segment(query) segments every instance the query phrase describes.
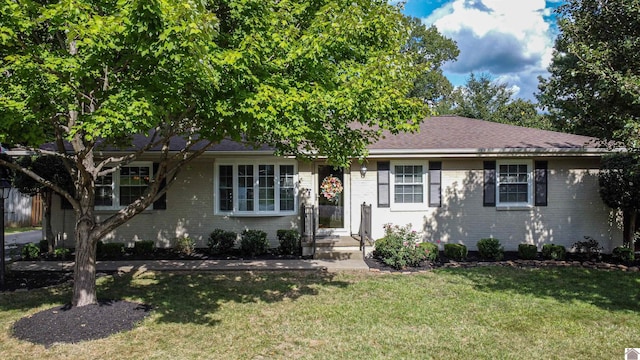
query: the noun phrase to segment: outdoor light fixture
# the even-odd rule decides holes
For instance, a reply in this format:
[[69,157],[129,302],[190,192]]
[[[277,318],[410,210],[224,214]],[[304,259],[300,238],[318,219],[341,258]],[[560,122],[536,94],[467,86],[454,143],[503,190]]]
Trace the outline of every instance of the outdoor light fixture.
[[363,179],[366,175],[367,170],[368,170],[365,163],[362,163],[360,170],[360,174]]
[[3,167],[0,167],[0,195],[2,199],[0,201],[0,229],[2,230],[0,233],[0,289],[4,289],[5,285],[5,247],[4,226],[5,228],[4,219],[4,201],[8,198],[11,188],[11,184],[7,176],[7,169]]

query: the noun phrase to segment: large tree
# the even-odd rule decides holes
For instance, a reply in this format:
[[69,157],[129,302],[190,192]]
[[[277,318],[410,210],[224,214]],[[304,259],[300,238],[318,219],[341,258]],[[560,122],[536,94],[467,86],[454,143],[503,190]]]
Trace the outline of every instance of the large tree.
[[452,83],[444,76],[441,66],[448,61],[455,61],[459,53],[459,49],[454,41],[441,35],[435,26],[428,27],[424,26],[419,18],[408,18],[411,30],[410,37],[406,50],[415,55],[415,64],[422,64],[426,65],[423,71],[416,80],[410,95],[421,99],[426,103],[433,107],[435,106],[446,97],[450,95],[453,90]]
[[[413,52],[405,51],[411,29],[398,8],[383,0],[220,0],[216,1],[122,0],[91,1],[87,0],[4,2],[0,6],[0,141],[19,144],[37,153],[58,156],[74,179],[73,193],[25,168],[0,161],[52,188],[73,206],[76,219],[73,306],[96,303],[95,260],[97,241],[138,214],[166,192],[182,167],[224,138],[274,146],[278,153],[306,157],[321,153],[340,166],[365,153],[367,144],[376,140],[383,130],[413,130],[427,112],[421,100],[407,96],[418,74],[429,64],[416,64]],[[95,213],[96,181],[152,151],[158,166],[142,196],[107,218],[98,219]],[[179,137],[185,145],[177,154],[169,151],[170,140]],[[104,149],[130,149],[122,156],[103,157]],[[132,134],[146,135],[146,142],[132,149]]]
[[477,75],[471,73],[465,84],[455,89],[444,102],[443,106],[448,106],[448,110],[442,109],[445,113],[450,113],[462,116],[507,124],[537,128],[549,130],[552,126],[544,115],[538,114],[537,105],[528,100],[514,97],[514,92],[507,83],[494,80],[491,75],[484,73]]
[[599,137],[611,144],[621,144],[630,149],[640,148],[640,65],[640,0],[567,0],[565,4],[558,8],[558,24],[560,33],[556,40],[552,62],[549,68],[550,76],[546,79],[540,78],[538,99],[541,105],[545,106],[555,123],[563,129],[570,132]]

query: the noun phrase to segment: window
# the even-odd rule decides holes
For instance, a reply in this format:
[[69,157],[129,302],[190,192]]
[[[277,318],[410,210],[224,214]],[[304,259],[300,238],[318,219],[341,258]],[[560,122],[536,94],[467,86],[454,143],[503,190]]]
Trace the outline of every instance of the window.
[[220,213],[242,215],[271,214],[294,214],[296,209],[296,185],[295,165],[289,164],[271,163],[273,164],[239,162],[231,164],[221,164],[216,167],[217,171],[215,184],[217,197],[215,212]]
[[[419,210],[423,210],[428,207],[427,196],[427,163],[420,161],[378,161],[377,166],[378,174],[377,178],[378,182],[377,186],[378,190],[378,208],[389,207],[393,210],[406,210],[410,211]],[[435,187],[435,183],[428,185]]]
[[485,161],[484,166],[484,206],[494,206],[515,207],[522,206],[527,207],[531,206],[535,203],[536,206],[547,206],[547,161],[535,161],[535,173],[533,169],[534,161],[526,160],[503,160],[501,161]]
[[116,171],[101,177],[96,180],[96,185],[95,202],[97,209],[117,209],[129,205],[140,197],[146,190],[152,178],[153,170],[152,163],[134,163],[126,166],[122,166]]
[[529,203],[529,168],[527,164],[500,164],[498,170],[498,203]]
[[421,165],[394,165],[394,178],[395,182],[394,187],[394,199],[395,203],[423,203],[423,169]]

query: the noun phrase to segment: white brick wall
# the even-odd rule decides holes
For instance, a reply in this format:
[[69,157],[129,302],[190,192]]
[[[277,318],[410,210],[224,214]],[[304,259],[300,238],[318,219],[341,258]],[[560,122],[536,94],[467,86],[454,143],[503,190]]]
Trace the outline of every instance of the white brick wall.
[[[545,243],[562,244],[568,248],[585,236],[592,236],[608,251],[622,243],[621,218],[603,204],[599,197],[597,181],[598,159],[572,158],[548,158],[548,206],[522,210],[498,210],[494,207],[482,207],[483,158],[473,159],[438,159],[443,164],[442,179],[443,203],[441,207],[425,207],[418,211],[397,211],[377,207],[377,175],[376,160],[367,162],[368,171],[364,179],[359,175],[360,165],[355,161],[350,171],[345,171],[346,200],[352,204],[351,211],[346,212],[350,233],[357,234],[360,224],[360,205],[364,202],[372,205],[372,234],[374,238],[382,237],[385,222],[400,225],[411,223],[414,229],[423,233],[426,240],[466,244],[470,250],[475,250],[477,241],[487,236],[500,239],[506,250],[513,251],[523,242],[535,244],[540,248]],[[185,234],[195,239],[199,247],[206,246],[208,235],[214,228],[222,228],[240,233],[243,229],[260,229],[266,231],[272,246],[277,246],[276,230],[298,228],[301,222],[300,216],[234,217],[214,215],[213,160],[200,159],[182,171],[177,181],[167,193],[167,210],[146,211],[112,232],[105,240],[131,243],[137,240],[155,240],[158,246],[171,246],[172,239]],[[60,211],[59,199],[55,197],[53,220],[53,231],[65,239],[64,245],[73,246],[74,215],[72,210]],[[310,191],[301,191],[301,202],[312,203],[315,196],[314,164],[298,163],[299,187]],[[426,167],[429,160],[421,159]],[[108,216],[109,212],[103,212],[100,216]]]
[[[393,211],[388,208],[378,208],[376,195],[377,177],[375,160],[368,163],[369,171],[364,179],[353,177],[353,203],[360,204],[364,201],[373,204],[372,215],[372,234],[375,239],[383,236],[383,224],[388,223],[400,225],[411,223],[414,230],[422,232],[426,240],[466,244],[470,250],[476,250],[476,243],[480,238],[490,237],[499,238],[507,251],[516,251],[519,243],[536,244],[539,248],[546,243],[554,243],[564,245],[569,249],[574,242],[583,240],[583,236],[590,236],[599,241],[607,251],[622,244],[621,218],[603,204],[598,193],[597,175],[599,160],[579,158],[549,158],[548,206],[521,210],[499,210],[494,207],[483,207],[483,159],[443,159],[442,185],[443,205],[438,208],[427,207],[419,211]],[[360,210],[358,205],[353,212],[356,233],[360,222]],[[355,165],[353,171],[360,167]],[[429,163],[424,159],[425,166]]]
[[[209,234],[216,228],[222,228],[240,233],[245,229],[258,229],[267,232],[272,248],[278,246],[276,231],[280,229],[287,229],[298,228],[300,221],[300,216],[234,217],[214,215],[214,189],[213,184],[214,160],[197,160],[188,167],[184,168],[176,181],[167,193],[167,210],[148,210],[138,215],[112,232],[102,241],[109,242],[126,242],[130,247],[135,240],[155,240],[157,247],[169,247],[176,237],[187,235],[197,241],[197,247],[206,247]],[[73,246],[74,215],[72,210],[66,210],[60,211],[59,198],[57,196],[52,208],[56,210],[52,216],[53,231],[62,239],[66,239],[64,245]],[[99,212],[101,218],[108,216],[113,212]]]

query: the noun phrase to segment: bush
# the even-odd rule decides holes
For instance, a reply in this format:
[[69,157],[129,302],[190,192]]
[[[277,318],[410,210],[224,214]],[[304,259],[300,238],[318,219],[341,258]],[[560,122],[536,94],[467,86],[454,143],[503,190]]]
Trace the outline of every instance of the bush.
[[288,255],[299,255],[301,252],[301,236],[299,230],[287,229],[278,229],[277,232],[277,237],[279,241],[279,250],[281,254]]
[[479,253],[480,257],[487,260],[493,260],[497,261],[501,260],[504,256],[504,250],[500,243],[499,239],[491,238],[484,238],[477,241],[477,246]]
[[542,248],[542,258],[549,260],[564,260],[566,254],[566,250],[564,246],[560,245],[550,244],[544,244]]
[[629,261],[634,261],[635,259],[635,255],[633,250],[629,248],[625,247],[615,247],[612,252],[612,256],[615,260],[624,262]]
[[54,257],[61,260],[65,260],[69,257],[70,253],[70,250],[66,248],[56,248],[53,253]]
[[267,239],[267,233],[261,230],[244,230],[241,235],[241,241],[240,246],[241,252],[245,254],[250,256],[254,256],[261,255],[266,253],[269,247],[269,243]]
[[518,254],[521,259],[528,260],[532,260],[536,259],[537,255],[537,246],[532,244],[519,244],[518,247]]
[[155,242],[152,240],[144,240],[142,241],[136,241],[134,244],[133,250],[135,254],[140,255],[147,255],[152,253],[154,248]]
[[428,257],[424,247],[417,243],[418,235],[416,232],[411,230],[411,223],[402,227],[396,225],[387,224],[384,226],[385,232],[385,236],[374,243],[375,249],[372,255],[387,265],[397,269],[401,269],[410,266],[417,266]]
[[40,253],[48,253],[49,249],[49,244],[47,240],[44,239],[40,241],[39,244]]
[[459,261],[466,259],[468,252],[468,250],[466,246],[462,244],[444,244],[444,255],[448,258],[452,260]]
[[588,236],[584,236],[585,241],[579,241],[573,244],[572,247],[577,256],[586,261],[591,260],[596,260],[596,261],[601,259],[601,252],[603,248],[599,245],[598,241]]
[[234,248],[237,237],[237,233],[231,231],[227,231],[220,229],[215,229],[210,235],[208,241],[209,252],[212,254],[222,254],[230,252]]
[[195,251],[195,240],[187,236],[182,236],[175,239],[175,250],[179,253],[186,255],[190,255],[194,253]]
[[418,244],[418,247],[420,251],[424,252],[425,256],[425,260],[430,261],[432,262],[437,260],[439,251],[438,246],[437,244],[429,242],[423,242]]
[[28,260],[33,260],[39,258],[40,254],[40,249],[39,244],[33,243],[29,243],[24,245],[21,252],[22,256],[23,259]]
[[97,247],[100,249],[100,254],[107,258],[116,258],[121,256],[125,251],[125,243],[101,243],[100,241],[100,246]]

